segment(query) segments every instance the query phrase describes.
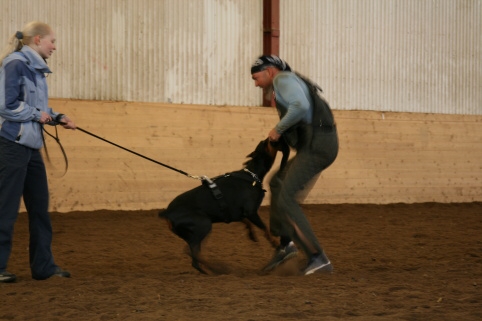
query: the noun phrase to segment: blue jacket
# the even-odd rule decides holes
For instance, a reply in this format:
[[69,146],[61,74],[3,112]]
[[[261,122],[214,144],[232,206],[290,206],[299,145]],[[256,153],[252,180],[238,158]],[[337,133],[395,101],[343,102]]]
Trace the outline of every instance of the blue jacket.
[[44,59],[36,52],[28,46],[23,46],[21,50],[8,55],[3,61],[0,71],[0,136],[10,140],[34,149],[39,149],[43,146],[42,133],[42,127],[39,122],[42,110],[54,118],[59,114],[52,111],[48,106],[48,90],[45,73],[51,73]]

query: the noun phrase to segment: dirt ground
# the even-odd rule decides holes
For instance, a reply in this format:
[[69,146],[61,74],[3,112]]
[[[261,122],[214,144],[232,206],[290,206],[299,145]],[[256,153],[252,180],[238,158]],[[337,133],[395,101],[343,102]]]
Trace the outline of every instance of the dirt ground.
[[[72,279],[54,278],[43,281],[32,280],[28,268],[28,238],[26,213],[20,214],[16,227],[13,252],[9,264],[9,271],[17,274],[17,283],[0,284],[0,320],[263,320],[482,320],[482,203],[454,204],[420,204],[362,205],[303,205],[335,268],[332,274],[299,275],[299,271],[306,262],[302,254],[268,275],[258,272],[271,256],[273,250],[260,232],[258,243],[251,242],[242,223],[217,224],[204,244],[203,257],[224,271],[221,275],[201,275],[190,266],[184,242],[171,233],[164,222],[157,217],[157,211],[120,212],[110,211],[52,213],[54,232],[54,251],[57,263],[72,273]],[[266,221],[269,208],[261,207],[260,214]]]

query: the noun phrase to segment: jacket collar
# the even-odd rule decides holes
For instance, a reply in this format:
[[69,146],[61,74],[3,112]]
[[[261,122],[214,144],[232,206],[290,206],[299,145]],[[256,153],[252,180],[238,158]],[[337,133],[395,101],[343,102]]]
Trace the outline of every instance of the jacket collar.
[[30,68],[37,70],[43,73],[52,73],[47,64],[45,60],[34,50],[31,47],[24,45],[20,51],[21,52],[15,54],[15,53],[11,55],[12,60],[13,59],[17,58],[18,59],[24,60],[29,67]]

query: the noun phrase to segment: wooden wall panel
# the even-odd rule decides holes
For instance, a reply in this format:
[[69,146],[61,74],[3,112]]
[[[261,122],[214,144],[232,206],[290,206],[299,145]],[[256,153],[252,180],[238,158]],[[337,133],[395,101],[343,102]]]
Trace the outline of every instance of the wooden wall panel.
[[[356,111],[335,111],[340,139],[340,154],[334,164],[323,173],[306,198],[304,203],[375,203],[380,204],[402,202],[463,202],[482,201],[482,116]],[[54,99],[50,102],[54,109],[72,117],[81,128],[149,157],[194,175],[205,175],[212,177],[241,168],[247,154],[251,152],[277,120],[277,114],[273,109],[260,107],[216,107],[212,106],[67,100]],[[148,161],[79,131],[69,131],[59,127],[59,136],[69,158],[69,169],[64,177],[62,157],[53,139],[46,139],[51,161],[47,164],[51,195],[51,209],[59,212],[105,209],[133,210],[163,208],[179,193],[199,185],[199,181]],[[269,193],[263,203],[268,204]]]

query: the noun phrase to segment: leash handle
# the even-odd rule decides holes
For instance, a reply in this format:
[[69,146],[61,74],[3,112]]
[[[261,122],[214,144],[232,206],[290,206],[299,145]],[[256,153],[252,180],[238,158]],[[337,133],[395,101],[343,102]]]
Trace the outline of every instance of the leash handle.
[[44,149],[45,151],[45,155],[49,163],[51,162],[47,146],[44,135],[44,131],[45,133],[56,141],[60,148],[65,162],[65,168],[64,172],[62,176],[63,176],[67,173],[69,164],[67,156],[65,151],[60,141],[58,134],[57,128],[55,125],[55,136],[47,131],[43,125],[41,125],[42,131],[41,131]]

